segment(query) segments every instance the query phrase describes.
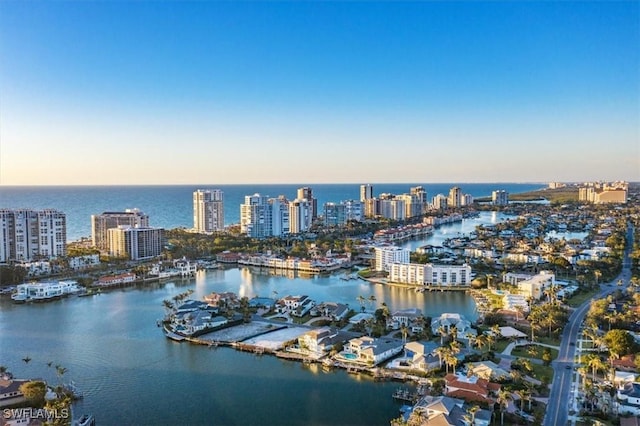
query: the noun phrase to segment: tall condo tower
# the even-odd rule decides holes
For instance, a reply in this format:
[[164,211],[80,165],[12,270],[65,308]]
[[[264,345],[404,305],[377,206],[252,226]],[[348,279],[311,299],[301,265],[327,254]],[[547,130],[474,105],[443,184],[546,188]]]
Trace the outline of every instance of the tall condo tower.
[[213,190],[196,190],[193,194],[193,206],[194,228],[196,232],[205,233],[220,231],[224,230],[224,214],[223,191],[218,189]]
[[364,184],[360,186],[360,201],[364,201],[373,198],[373,186],[370,184]]
[[311,209],[312,214],[311,219],[314,220],[317,218],[317,200],[313,196],[313,192],[311,187],[302,187],[297,190],[297,199],[301,200],[305,199],[309,202]]
[[49,209],[38,211],[25,209],[11,210],[3,208],[0,212],[0,262],[4,263],[8,261],[29,261],[44,258],[51,258],[62,257],[66,255],[66,215],[60,211]]
[[120,226],[140,227],[149,227],[149,217],[138,209],[133,209],[127,209],[123,212],[119,212],[113,211],[91,216],[92,240],[93,245],[100,250],[105,251],[109,250],[109,237],[108,230]]

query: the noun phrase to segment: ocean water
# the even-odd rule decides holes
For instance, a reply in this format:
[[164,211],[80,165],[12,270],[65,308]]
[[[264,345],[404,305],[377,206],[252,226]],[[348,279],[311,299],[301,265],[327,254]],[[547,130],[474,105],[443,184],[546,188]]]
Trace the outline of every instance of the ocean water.
[[[256,185],[186,185],[164,186],[0,186],[0,208],[21,208],[38,209],[53,208],[64,212],[67,217],[67,241],[74,241],[91,235],[91,215],[109,211],[121,211],[128,208],[138,208],[149,215],[151,226],[169,229],[180,227],[193,227],[192,193],[197,189],[220,189],[224,190],[225,216],[225,225],[239,223],[240,208],[245,196],[257,193],[274,197],[283,195],[290,199],[295,199],[298,187],[310,186],[318,203],[319,214],[325,202],[338,202],[350,199],[359,199],[360,184],[318,184],[314,185],[298,184],[274,185],[254,184]],[[448,194],[450,187],[459,186],[463,193],[468,193],[475,197],[490,196],[492,191],[503,189],[510,193],[519,193],[539,189],[546,185],[539,183],[442,183],[436,184],[420,183],[408,184],[373,184],[374,197],[384,193],[400,194],[409,192],[410,188],[420,185],[425,188],[429,200],[437,194]]]

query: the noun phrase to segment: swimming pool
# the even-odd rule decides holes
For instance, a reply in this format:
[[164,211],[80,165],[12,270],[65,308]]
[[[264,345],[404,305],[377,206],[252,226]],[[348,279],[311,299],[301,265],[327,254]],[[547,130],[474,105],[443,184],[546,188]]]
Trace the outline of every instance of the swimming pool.
[[345,353],[343,356],[344,358],[354,360],[358,358],[356,354],[350,353]]

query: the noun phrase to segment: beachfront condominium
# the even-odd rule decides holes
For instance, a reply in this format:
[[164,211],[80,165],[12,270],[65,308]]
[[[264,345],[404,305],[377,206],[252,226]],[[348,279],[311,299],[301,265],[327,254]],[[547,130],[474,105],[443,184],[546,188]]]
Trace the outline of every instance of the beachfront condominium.
[[373,197],[373,186],[370,184],[364,184],[360,186],[360,201],[363,202],[366,200],[372,199]]
[[324,204],[324,225],[331,227],[331,226],[338,227],[345,226],[350,221],[354,221],[361,222],[364,215],[363,206],[362,202],[353,200],[347,200],[339,203],[329,202]]
[[263,238],[273,236],[272,219],[273,209],[267,196],[257,193],[249,196],[245,196],[245,201],[240,207],[240,219],[241,233],[245,234],[250,237],[257,238]]
[[297,199],[289,203],[289,212],[290,234],[297,234],[308,231],[311,227],[312,221],[312,206],[308,199]]
[[5,263],[9,261],[28,261],[66,256],[66,215],[60,211],[49,209],[38,211],[26,209],[8,210],[3,208],[0,212],[0,262]]
[[193,194],[193,210],[194,230],[199,233],[209,233],[224,230],[224,214],[223,191],[218,189],[212,190],[202,190],[198,189]]
[[144,260],[151,259],[161,254],[164,242],[164,229],[160,228],[140,227],[132,227],[128,225],[122,225],[108,230],[109,250],[109,255],[115,257],[126,258],[130,260]]
[[311,187],[302,187],[297,190],[297,199],[303,200],[307,200],[309,202],[311,209],[311,221],[315,220],[317,217],[317,199],[313,197],[313,192]]
[[497,190],[492,192],[492,204],[497,205],[507,205],[508,203],[508,192],[504,190]]
[[579,188],[579,201],[589,202],[594,204],[617,203],[626,203],[628,195],[628,182],[622,182],[605,183],[601,182],[590,182]]
[[450,190],[448,200],[448,206],[452,208],[454,208],[462,206],[462,197],[463,195],[461,189],[458,187],[452,187]]
[[145,227],[149,227],[149,217],[138,209],[127,209],[122,212],[104,212],[101,214],[91,216],[92,239],[93,246],[102,251],[109,250],[108,230],[120,226]]

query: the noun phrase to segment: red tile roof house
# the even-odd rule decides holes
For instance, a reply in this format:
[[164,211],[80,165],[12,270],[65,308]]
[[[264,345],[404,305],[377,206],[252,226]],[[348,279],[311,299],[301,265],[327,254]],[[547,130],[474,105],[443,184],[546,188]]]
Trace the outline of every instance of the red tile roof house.
[[636,371],[635,359],[635,355],[631,354],[632,355],[626,355],[618,359],[614,358],[610,359],[612,366],[617,369],[627,371]]
[[445,394],[451,397],[463,399],[467,401],[471,401],[484,402],[490,404],[495,402],[493,395],[497,393],[501,387],[499,384],[490,382],[487,380],[474,376],[468,377],[459,375],[449,374],[445,377],[446,386],[445,387]]

